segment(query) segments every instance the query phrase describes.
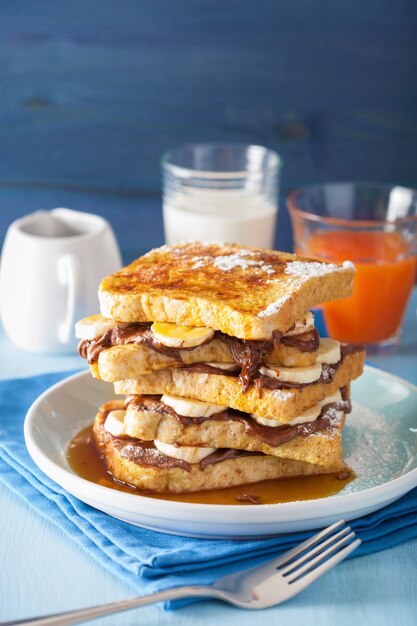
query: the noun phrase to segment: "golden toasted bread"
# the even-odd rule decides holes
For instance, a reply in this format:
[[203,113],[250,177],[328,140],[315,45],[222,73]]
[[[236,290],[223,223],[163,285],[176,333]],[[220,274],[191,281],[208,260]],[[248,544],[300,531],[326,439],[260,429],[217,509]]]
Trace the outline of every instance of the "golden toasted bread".
[[352,265],[344,266],[324,263],[286,253],[227,244],[182,243],[153,250],[128,266],[103,280],[99,292],[102,316],[125,322],[159,321],[191,326],[206,326],[235,337],[247,339],[270,339],[274,331],[285,332],[312,306],[325,301],[350,296],[354,272]]
[[220,421],[206,419],[201,424],[189,423],[184,423],[172,415],[151,410],[140,410],[133,404],[129,404],[124,421],[125,431],[128,436],[145,440],[152,441],[156,439],[165,443],[175,443],[186,446],[197,446],[221,448],[233,448],[237,449],[262,452],[267,455],[307,462],[317,465],[342,465],[342,446],[341,435],[345,417],[342,412],[335,412],[327,428],[305,436],[299,435],[293,439],[277,446],[272,446],[258,438],[245,428],[244,422],[234,420]]
[[255,385],[251,385],[246,393],[242,393],[241,386],[237,377],[216,374],[198,373],[183,369],[158,370],[152,373],[143,375],[136,379],[128,379],[113,383],[116,394],[128,395],[133,394],[159,394],[168,393],[229,407],[259,416],[277,420],[284,423],[290,421],[305,410],[346,385],[362,373],[366,353],[362,350],[346,356],[339,366],[331,383],[312,383],[299,388],[289,388],[274,390],[264,388],[261,396]]
[[143,490],[167,493],[182,493],[217,489],[257,482],[262,480],[330,473],[338,471],[343,468],[339,461],[329,466],[317,466],[309,463],[262,455],[242,456],[221,461],[212,465],[208,465],[203,469],[197,464],[190,465],[188,470],[181,467],[159,467],[142,463],[135,454],[135,448],[141,440],[129,439],[120,439],[113,437],[104,429],[103,424],[108,411],[121,405],[111,403],[102,406],[96,417],[94,425],[94,437],[102,458],[109,472],[118,480]]
[[[128,378],[133,378],[140,374],[148,373],[160,369],[174,368],[189,364],[205,362],[228,363],[234,363],[230,347],[227,343],[219,339],[215,339],[210,342],[197,347],[192,350],[179,350],[180,360],[160,353],[142,344],[128,344],[120,346],[115,346],[101,351],[97,363],[91,364],[91,371],[94,377],[110,382]],[[296,348],[278,344],[266,357],[264,362],[268,365],[281,365],[289,367],[311,366],[316,360],[318,351],[310,352],[304,352]]]

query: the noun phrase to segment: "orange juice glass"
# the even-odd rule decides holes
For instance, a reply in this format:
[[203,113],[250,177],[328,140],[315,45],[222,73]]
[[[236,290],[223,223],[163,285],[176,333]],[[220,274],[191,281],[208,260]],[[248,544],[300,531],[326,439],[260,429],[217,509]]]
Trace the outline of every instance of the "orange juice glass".
[[399,342],[405,309],[416,278],[417,262],[417,191],[399,186],[395,187],[368,183],[335,183],[315,186],[292,192],[287,201],[293,227],[295,251],[300,254],[332,262],[352,261],[357,266],[352,297],[325,303],[323,309],[327,330],[330,336],[345,342],[358,342],[366,344],[372,354],[397,346]]

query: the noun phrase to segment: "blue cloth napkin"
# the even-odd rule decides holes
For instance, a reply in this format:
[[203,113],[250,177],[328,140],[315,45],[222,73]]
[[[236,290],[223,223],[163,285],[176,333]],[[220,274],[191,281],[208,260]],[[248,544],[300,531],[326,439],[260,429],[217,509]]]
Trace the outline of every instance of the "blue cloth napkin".
[[[23,437],[23,422],[26,411],[37,396],[51,385],[69,374],[45,374],[29,378],[0,382],[0,480],[41,515],[53,523],[107,569],[130,585],[139,596],[166,588],[186,584],[209,584],[220,576],[254,565],[292,547],[313,533],[307,532],[283,535],[272,539],[238,541],[192,539],[173,536],[142,529],[114,519],[94,509],[68,494],[39,470],[27,453]],[[354,557],[386,549],[417,536],[417,488],[387,507],[350,523],[364,543],[353,553]],[[164,605],[169,609],[184,603],[178,601]]]

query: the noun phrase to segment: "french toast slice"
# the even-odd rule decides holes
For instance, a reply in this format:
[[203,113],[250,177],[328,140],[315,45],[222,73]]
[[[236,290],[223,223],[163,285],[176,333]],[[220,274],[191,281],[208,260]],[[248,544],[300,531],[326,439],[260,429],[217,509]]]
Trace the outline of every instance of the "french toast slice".
[[101,312],[104,317],[128,323],[148,321],[170,322],[188,326],[205,326],[235,337],[246,339],[271,339],[274,331],[285,333],[310,307],[325,301],[347,297],[351,294],[354,271],[352,264],[337,265],[325,263],[292,254],[241,246],[236,244],[222,244],[193,242],[160,247],[151,251],[101,282],[99,293]]
[[183,493],[219,489],[258,482],[264,480],[339,472],[344,466],[338,461],[328,465],[318,466],[310,463],[279,458],[258,453],[245,452],[234,458],[228,458],[202,467],[200,463],[189,465],[185,468],[175,464],[172,459],[155,450],[156,461],[163,466],[153,465],[152,453],[147,455],[147,463],[142,460],[140,439],[112,437],[103,427],[108,411],[121,405],[116,403],[108,403],[101,407],[96,417],[93,430],[95,441],[102,459],[110,473],[117,480],[142,490],[165,493]]
[[[156,351],[142,344],[127,344],[108,348],[101,351],[96,362],[89,365],[93,376],[108,382],[113,382],[127,378],[133,378],[140,374],[148,373],[155,370],[175,368],[196,363],[230,363],[234,362],[230,347],[227,343],[219,339],[215,339],[191,350],[178,350],[179,359]],[[266,365],[281,365],[289,367],[295,367],[307,366],[315,363],[317,356],[317,351],[302,351],[294,347],[280,344],[272,348],[271,352],[267,354],[264,360]],[[306,333],[306,337],[314,333]]]
[[[257,451],[277,457],[307,462],[317,465],[342,465],[342,433],[345,417],[342,411],[330,409],[328,419],[322,421],[325,427],[306,435],[298,434],[292,439],[276,445],[268,441],[269,432],[278,428],[259,427],[251,416],[245,416],[242,420],[232,418],[219,420],[208,418],[196,423],[190,419],[182,420],[174,415],[158,411],[158,403],[153,407],[145,402],[141,407],[139,398],[139,404],[130,403],[127,408],[124,420],[125,432],[127,436],[149,441],[158,440],[164,443],[188,446],[197,446],[221,448],[234,448],[242,450]],[[278,426],[283,439],[298,432],[302,433],[304,429],[300,427]],[[255,428],[251,429],[251,421]],[[261,437],[257,436],[257,430]]]
[[233,376],[195,372],[183,368],[155,371],[149,374],[145,374],[135,379],[132,378],[114,382],[115,393],[123,395],[138,394],[142,395],[167,393],[230,407],[237,410],[286,423],[307,409],[348,384],[362,373],[365,355],[364,349],[345,356],[338,367],[331,382],[321,383],[311,383],[299,388],[268,389],[264,388],[261,394],[253,383],[243,394],[238,378]]

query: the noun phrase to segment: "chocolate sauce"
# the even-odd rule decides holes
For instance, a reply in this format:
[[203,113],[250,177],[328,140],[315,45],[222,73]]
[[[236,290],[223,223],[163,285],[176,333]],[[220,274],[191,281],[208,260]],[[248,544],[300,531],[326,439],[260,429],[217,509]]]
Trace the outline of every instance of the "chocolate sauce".
[[180,369],[192,372],[206,374],[220,375],[231,376],[236,378],[240,378],[240,374],[239,370],[231,371],[222,369],[222,368],[211,365],[207,363],[197,363],[193,364],[187,365]]
[[116,439],[114,443],[118,449],[121,457],[140,465],[146,465],[166,469],[178,467],[187,471],[191,471],[191,465],[183,460],[167,456],[160,452],[155,446],[153,442],[148,442],[135,439]]
[[[300,389],[311,384],[317,384],[322,383],[327,384],[332,382],[336,372],[342,362],[342,358],[338,363],[331,365],[323,364],[320,378],[312,383],[302,383],[283,381],[264,375],[260,375],[249,381],[249,385],[243,390],[243,394],[253,381],[261,394],[263,388],[274,389],[292,389],[290,388]],[[228,371],[218,367],[205,363],[194,363],[181,368],[187,371],[198,373],[217,375],[223,375],[241,378],[239,371]]]
[[[259,375],[249,380],[248,386],[245,379],[245,387],[241,390],[245,394],[252,381],[256,386],[261,397],[263,388],[274,390],[285,389],[301,389],[312,384],[330,384],[333,380],[339,366],[342,364],[343,357],[339,362],[333,365],[323,364],[320,377],[312,383],[301,383],[284,381],[264,375]],[[197,363],[184,366],[184,370],[197,373],[229,376],[241,379],[241,374],[237,371],[229,371],[204,363]]]
[[162,345],[162,343],[157,340],[151,330],[147,329],[142,335],[139,341],[134,342],[143,344],[147,347],[159,353],[177,360],[180,364],[182,361],[179,350],[180,349]]
[[345,344],[341,344],[341,349],[342,357],[350,355],[365,350],[365,348],[364,344],[346,343]]
[[137,411],[146,410],[172,415],[185,426],[192,425],[198,425],[208,420],[219,421],[238,421],[243,424],[246,432],[252,436],[272,447],[277,447],[299,436],[305,437],[309,435],[329,428],[334,418],[334,411],[339,411],[348,414],[351,410],[351,405],[346,388],[342,388],[342,400],[325,405],[317,419],[311,422],[293,425],[286,425],[268,426],[260,424],[246,413],[232,409],[228,409],[208,417],[190,417],[177,414],[175,410],[163,403],[158,396],[139,396],[130,403]]
[[266,456],[261,452],[243,450],[227,448],[224,449],[217,449],[217,450],[200,461],[199,465],[201,470],[203,470],[209,465],[217,464],[226,460],[240,458],[250,456]]
[[254,377],[259,373],[259,369],[264,361],[265,356],[271,351],[274,346],[273,342],[265,341],[245,340],[223,335],[221,339],[227,343],[231,351],[232,356],[235,362],[241,369],[239,378],[242,388],[242,394],[247,391]]
[[101,438],[105,443],[111,440],[116,448],[119,452],[121,457],[133,462],[139,465],[155,467],[166,469],[177,467],[181,468],[187,471],[191,471],[191,465],[185,461],[168,456],[159,451],[155,446],[153,441],[146,441],[124,435],[114,437],[104,429],[104,424],[111,409],[103,409],[100,410],[100,423],[101,433],[100,438],[96,440],[99,450],[102,444]]
[[[232,372],[201,363],[197,363],[186,366],[186,370],[194,372],[234,376],[238,376],[244,394],[254,382],[261,397],[263,388],[274,389],[293,388],[300,389],[309,383],[284,383],[276,379],[259,375],[259,370],[265,359],[274,347],[278,348],[280,343],[304,352],[312,352],[317,350],[320,342],[320,338],[317,329],[302,334],[293,336],[286,336],[278,331],[273,331],[273,340],[247,340],[229,336],[219,331],[215,333],[214,337],[226,342],[230,349],[233,360],[240,369],[240,372]],[[175,366],[179,367],[183,365],[180,349],[164,346],[156,338],[150,328],[150,323],[128,325],[124,328],[116,326],[108,330],[99,338],[92,340],[83,340],[79,343],[78,350],[80,356],[87,359],[89,364],[96,362],[101,351],[116,345],[135,344],[142,344],[155,351],[176,360]],[[317,383],[331,383],[340,364],[345,356],[363,349],[359,344],[346,344],[341,346],[342,358],[338,364],[332,365],[323,365],[321,376]],[[181,349],[190,351],[197,347]],[[205,343],[211,342],[214,338],[210,338]]]
[[[274,330],[272,333],[272,342],[276,349],[278,349],[281,342],[281,337],[282,339],[283,334],[282,332],[278,330]],[[289,329],[287,330],[292,330],[295,326],[295,324]]]
[[[180,364],[183,363],[179,352],[183,350],[191,351],[200,346],[179,349],[165,346],[158,341],[150,329],[151,324],[146,322],[138,324],[132,324],[123,328],[116,326],[108,330],[100,337],[90,340],[81,340],[78,346],[78,352],[81,357],[87,359],[90,365],[97,361],[101,351],[116,345],[137,344],[143,344],[151,349],[174,359]],[[270,352],[274,346],[278,348],[280,342],[303,351],[314,352],[317,348],[316,330],[291,337],[286,337],[276,330],[273,334],[273,341],[249,340],[244,340],[229,336],[217,330],[214,337],[206,340],[201,346],[212,341],[217,338],[227,342],[230,348],[236,363],[246,371],[256,369],[256,361],[260,363],[258,355],[261,351],[264,355]]]
[[284,335],[281,339],[281,343],[288,347],[292,347],[297,349],[303,352],[314,352],[318,349],[320,342],[320,337],[316,328],[310,331],[299,335],[289,336]]
[[[176,411],[161,400],[161,395],[148,395],[130,395],[125,398],[125,407],[131,406],[139,411],[147,410],[151,412],[156,412],[160,414],[170,414],[176,416]],[[201,419],[199,418],[190,418],[184,417],[184,419]]]
[[200,424],[209,419],[215,419],[219,420],[228,418],[232,409],[228,409],[220,412],[210,417],[190,417],[177,414],[173,408],[162,402],[161,397],[163,396],[155,395],[152,396],[148,395],[140,396],[133,396],[129,403],[126,403],[126,407],[130,406],[137,411],[145,411],[154,412],[165,415],[169,414],[178,419],[183,425]]
[[312,383],[299,383],[295,382],[281,381],[278,379],[262,375],[261,375],[253,380],[258,390],[260,396],[262,396],[262,390],[265,388],[273,390],[288,389],[301,389],[312,384],[330,384],[333,380],[338,368],[342,364],[342,359],[337,363],[332,365],[322,364],[322,369],[320,377]]
[[78,345],[78,353],[81,357],[86,359],[90,365],[98,360],[99,355],[102,350],[109,348],[113,345],[112,340],[112,329],[108,329],[101,337],[91,340],[81,340]]
[[92,340],[83,340],[79,343],[78,350],[80,356],[87,359],[89,364],[96,362],[101,351],[113,346],[131,344],[141,344],[145,345],[151,349],[174,359],[180,364],[183,362],[180,356],[179,349],[165,346],[158,341],[150,329],[150,323],[144,323],[142,324],[133,324],[123,328],[118,326],[111,328],[100,337]]
[[[104,431],[107,440],[111,439],[122,457],[141,466],[148,466],[166,469],[177,467],[190,472],[192,468],[191,464],[183,460],[170,457],[164,454],[157,449],[153,441],[146,441],[130,437],[126,435],[115,437]],[[217,450],[200,461],[199,466],[202,471],[209,465],[214,465],[226,460],[250,456],[265,456],[260,452],[255,452],[243,450],[225,448]],[[110,410],[102,411],[100,416],[101,426],[104,430],[104,423]],[[149,399],[148,406],[152,405]]]
[[259,496],[254,495],[245,493],[242,493],[234,497],[239,502],[246,502],[252,504],[259,505],[261,504]]
[[[177,467],[190,472],[192,468],[191,464],[183,460],[167,456],[160,452],[155,446],[153,442],[142,441],[137,439],[119,438],[114,438],[114,444],[120,452],[120,456],[139,465],[151,466],[166,469]],[[226,460],[250,456],[258,456],[264,453],[225,448],[217,450],[200,461],[199,466],[202,471],[209,465],[217,464]]]
[[351,355],[357,352],[364,350],[364,346],[357,344],[341,344],[341,358],[336,364],[322,364],[322,369],[321,374],[318,380],[311,383],[284,382],[274,378],[262,375],[254,379],[254,383],[258,390],[260,397],[262,396],[262,390],[265,388],[272,390],[289,389],[301,389],[312,384],[328,384],[332,383],[338,369],[343,362],[346,356]]
[[272,447],[277,447],[299,436],[306,437],[319,431],[325,430],[329,428],[334,418],[334,411],[339,411],[345,413],[350,411],[349,403],[345,402],[335,402],[327,405],[323,408],[318,418],[314,421],[293,425],[284,425],[273,427],[260,424],[252,418],[241,420],[245,425],[245,429],[248,433]]

